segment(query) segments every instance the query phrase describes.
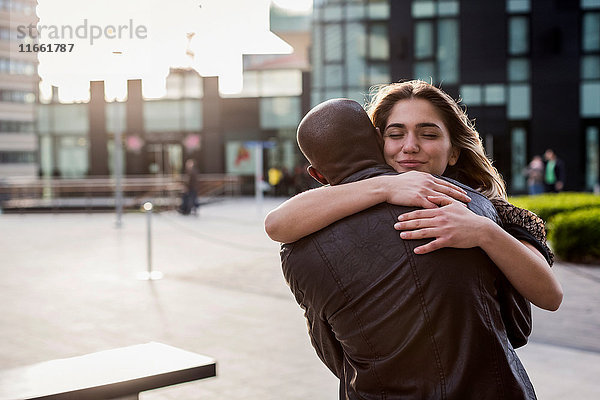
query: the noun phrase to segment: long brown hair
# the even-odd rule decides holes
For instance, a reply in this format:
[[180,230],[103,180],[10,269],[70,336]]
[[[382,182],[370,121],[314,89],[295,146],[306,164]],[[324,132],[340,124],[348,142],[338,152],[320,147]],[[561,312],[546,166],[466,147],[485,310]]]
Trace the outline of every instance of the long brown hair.
[[383,133],[392,109],[397,102],[413,98],[425,100],[431,103],[440,114],[449,132],[452,146],[460,150],[460,154],[456,164],[447,168],[443,175],[457,180],[479,191],[490,199],[506,199],[506,190],[504,181],[501,176],[486,155],[479,135],[475,128],[474,124],[459,105],[445,92],[428,83],[418,80],[374,86],[371,90],[372,98],[366,109],[374,125]]

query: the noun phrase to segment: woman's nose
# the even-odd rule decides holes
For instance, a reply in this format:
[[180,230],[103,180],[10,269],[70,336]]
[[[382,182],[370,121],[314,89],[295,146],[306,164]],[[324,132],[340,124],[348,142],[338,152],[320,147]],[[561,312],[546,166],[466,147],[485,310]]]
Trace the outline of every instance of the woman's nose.
[[403,146],[402,151],[406,153],[411,153],[418,152],[419,148],[418,143],[416,136],[412,134],[408,134],[405,139]]

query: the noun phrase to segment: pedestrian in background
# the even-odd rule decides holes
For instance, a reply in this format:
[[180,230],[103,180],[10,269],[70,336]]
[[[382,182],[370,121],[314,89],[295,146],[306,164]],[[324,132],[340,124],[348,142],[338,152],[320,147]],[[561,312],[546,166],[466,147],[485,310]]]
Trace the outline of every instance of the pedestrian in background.
[[525,174],[527,178],[528,190],[528,195],[535,195],[543,193],[545,189],[544,186],[544,176],[545,168],[544,163],[541,156],[537,155],[532,158],[525,171]]
[[544,154],[545,162],[546,160],[545,171],[545,184],[546,192],[552,192],[556,193],[560,192],[564,189],[565,179],[565,169],[564,162],[558,158],[552,149],[547,149]]
[[185,191],[182,196],[179,212],[184,215],[188,215],[192,212],[196,213],[196,209],[198,205],[197,200],[197,172],[195,168],[194,160],[188,159],[185,164],[185,171],[187,175],[187,181],[185,187]]

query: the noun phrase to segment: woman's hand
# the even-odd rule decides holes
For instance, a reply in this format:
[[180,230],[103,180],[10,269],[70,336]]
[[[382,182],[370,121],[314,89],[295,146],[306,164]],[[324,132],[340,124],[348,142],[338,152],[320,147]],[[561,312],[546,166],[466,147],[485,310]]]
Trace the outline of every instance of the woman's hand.
[[470,248],[479,246],[482,229],[489,220],[470,211],[464,204],[448,198],[448,196],[428,196],[427,199],[440,208],[419,210],[403,214],[398,217],[399,222],[394,225],[395,229],[403,231],[400,236],[404,239],[413,239],[436,238],[425,245],[415,248],[414,253],[419,254],[425,254],[444,247],[463,248]]
[[385,176],[386,182],[385,186],[386,196],[386,202],[393,204],[399,205],[421,207],[429,209],[438,208],[438,204],[428,198],[430,197],[443,198],[449,201],[454,201],[469,202],[471,199],[467,195],[465,190],[443,179],[438,178],[428,173],[417,171],[410,171],[398,175],[390,176]]

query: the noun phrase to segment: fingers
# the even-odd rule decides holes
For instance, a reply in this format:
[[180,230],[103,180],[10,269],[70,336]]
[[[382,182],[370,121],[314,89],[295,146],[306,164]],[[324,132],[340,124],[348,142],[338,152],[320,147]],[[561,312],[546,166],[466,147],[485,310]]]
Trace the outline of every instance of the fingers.
[[438,185],[436,188],[437,191],[450,197],[456,200],[464,202],[469,202],[472,200],[463,189],[456,186],[448,182],[443,181],[438,179],[438,181],[442,181],[444,183],[436,182]]
[[450,205],[457,202],[445,196],[427,196],[427,200],[441,207],[443,206]]
[[437,239],[432,241],[425,245],[420,246],[414,249],[414,253],[417,254],[424,254],[432,252],[436,250],[444,247],[441,243],[441,241]]
[[411,240],[419,239],[434,238],[440,235],[439,234],[438,230],[433,228],[425,228],[421,229],[414,230],[401,232],[400,236],[402,239]]
[[467,204],[464,203],[447,197],[448,196],[427,196],[427,200],[435,204],[440,207],[456,204],[460,205],[466,208],[468,208]]
[[437,203],[435,209],[429,209],[413,211],[399,215],[398,217],[398,221],[404,221],[416,219],[421,219],[432,218],[438,215],[438,210]]

